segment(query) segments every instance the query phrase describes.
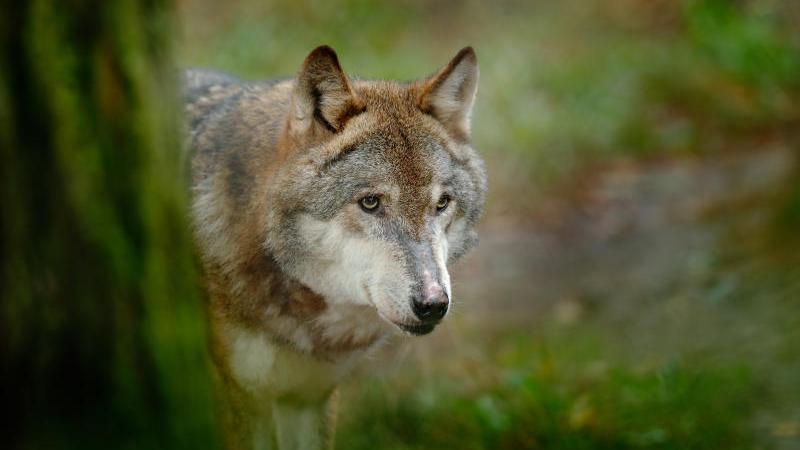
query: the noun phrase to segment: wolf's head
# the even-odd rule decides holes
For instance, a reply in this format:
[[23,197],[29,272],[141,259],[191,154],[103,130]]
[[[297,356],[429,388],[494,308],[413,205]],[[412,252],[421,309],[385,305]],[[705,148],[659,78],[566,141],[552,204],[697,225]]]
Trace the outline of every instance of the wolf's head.
[[474,228],[483,205],[486,185],[484,165],[470,144],[470,115],[477,89],[478,67],[473,48],[462,49],[446,66],[428,78],[413,83],[349,80],[342,70],[333,49],[325,46],[315,49],[304,62],[296,78],[280,145],[283,162],[270,187],[270,197],[277,200],[268,217],[267,246],[282,269],[333,303],[372,305],[383,319],[412,334],[428,334],[447,312],[453,297],[447,264],[457,259],[477,241]]

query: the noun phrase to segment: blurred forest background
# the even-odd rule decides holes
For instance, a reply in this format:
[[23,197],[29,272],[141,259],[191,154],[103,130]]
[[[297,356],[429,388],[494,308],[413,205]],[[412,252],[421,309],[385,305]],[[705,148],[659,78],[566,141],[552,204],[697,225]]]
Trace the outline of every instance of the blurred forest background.
[[202,301],[186,235],[179,146],[169,81],[173,67],[210,67],[253,80],[294,74],[307,53],[320,43],[334,46],[347,73],[365,78],[411,79],[433,72],[465,44],[476,47],[482,76],[474,118],[474,140],[488,164],[491,189],[479,248],[453,271],[455,311],[435,333],[419,340],[395,373],[345,388],[336,448],[346,449],[800,449],[800,15],[800,3],[792,0],[687,0],[441,1],[179,0],[175,2],[121,0],[90,7],[86,1],[35,1],[4,16],[0,105],[2,196],[2,396],[13,419],[3,423],[12,448],[214,448],[216,442],[205,358]]

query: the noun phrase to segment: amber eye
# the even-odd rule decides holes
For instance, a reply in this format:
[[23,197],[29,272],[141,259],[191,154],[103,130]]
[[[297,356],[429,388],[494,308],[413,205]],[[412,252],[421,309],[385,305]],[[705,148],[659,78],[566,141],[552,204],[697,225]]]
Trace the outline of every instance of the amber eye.
[[445,194],[441,196],[436,205],[436,208],[437,212],[441,212],[445,210],[448,206],[450,202],[450,198],[449,195]]
[[375,195],[369,195],[362,198],[359,202],[362,209],[367,212],[375,212],[380,204],[380,198]]

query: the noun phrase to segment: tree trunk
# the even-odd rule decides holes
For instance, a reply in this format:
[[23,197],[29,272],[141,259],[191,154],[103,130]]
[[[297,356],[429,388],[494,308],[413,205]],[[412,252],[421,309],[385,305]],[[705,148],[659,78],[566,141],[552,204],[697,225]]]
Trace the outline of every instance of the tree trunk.
[[0,442],[1,448],[214,448],[216,441],[209,368],[205,347],[206,325],[187,222],[183,159],[170,47],[170,4],[157,0],[48,0],[10,1],[4,3],[0,17],[0,248],[0,365],[0,396],[5,411]]

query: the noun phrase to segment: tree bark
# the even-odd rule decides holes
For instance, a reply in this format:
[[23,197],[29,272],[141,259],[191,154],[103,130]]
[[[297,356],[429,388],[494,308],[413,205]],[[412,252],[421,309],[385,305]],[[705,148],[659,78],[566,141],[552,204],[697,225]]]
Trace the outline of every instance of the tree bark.
[[170,4],[159,0],[35,0],[4,2],[0,19],[0,244],[0,371],[0,394],[5,412],[0,448],[208,448],[217,446],[206,344],[205,320],[187,219],[185,173],[170,47]]

